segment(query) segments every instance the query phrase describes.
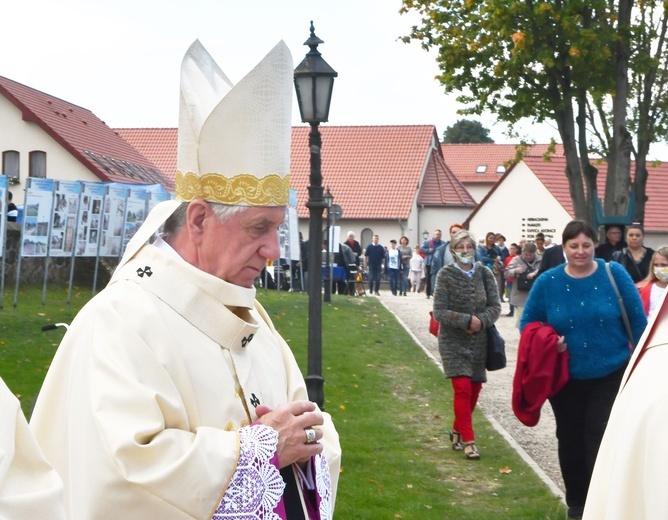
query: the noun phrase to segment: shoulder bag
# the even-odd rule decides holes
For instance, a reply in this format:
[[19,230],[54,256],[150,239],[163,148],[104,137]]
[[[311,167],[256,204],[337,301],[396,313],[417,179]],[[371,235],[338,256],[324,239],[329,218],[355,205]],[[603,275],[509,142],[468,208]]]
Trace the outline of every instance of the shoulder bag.
[[529,292],[532,287],[535,280],[535,277],[531,279],[526,276],[535,270],[524,260],[520,257],[518,257],[521,261],[525,263],[526,267],[527,267],[525,271],[515,276],[515,281],[517,291]]
[[[486,369],[489,371],[499,370],[505,368],[507,363],[505,349],[505,341],[498,331],[495,325],[487,328],[486,332],[487,336],[487,344]],[[483,281],[486,285],[483,272]]]
[[498,331],[495,325],[493,325],[487,329],[487,348],[486,369],[489,371],[493,371],[505,368],[506,364],[505,341]]
[[607,274],[611,282],[613,288],[617,297],[621,315],[624,326],[629,342],[631,350],[633,349],[635,344],[633,338],[632,332],[624,304],[620,293],[613,275],[611,271],[610,265],[607,261],[605,264]]

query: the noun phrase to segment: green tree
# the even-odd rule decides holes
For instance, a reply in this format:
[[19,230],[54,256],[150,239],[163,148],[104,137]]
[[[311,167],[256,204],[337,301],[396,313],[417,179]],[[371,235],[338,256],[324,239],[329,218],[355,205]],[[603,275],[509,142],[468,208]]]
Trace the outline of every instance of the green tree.
[[[403,40],[420,42],[425,49],[437,48],[441,82],[447,93],[457,92],[462,114],[494,113],[499,120],[514,124],[525,118],[540,122],[550,119],[556,123],[564,148],[567,177],[576,217],[592,220],[598,170],[590,157],[591,152],[601,150],[608,161],[605,204],[607,214],[623,214],[628,201],[630,180],[630,153],[636,153],[636,168],[649,152],[640,143],[653,142],[666,134],[665,123],[658,114],[658,107],[665,106],[665,58],[656,49],[663,49],[665,33],[659,20],[668,10],[661,2],[649,0],[634,6],[633,0],[484,0],[403,0],[402,12],[416,10],[422,19]],[[634,148],[630,130],[637,131],[639,147]],[[636,197],[642,184],[642,175],[636,174]],[[644,214],[644,202],[638,199],[637,211]]]
[[480,122],[466,119],[459,119],[454,125],[447,127],[443,135],[443,142],[451,144],[474,143],[494,143],[494,140],[489,137],[489,130],[483,126]]

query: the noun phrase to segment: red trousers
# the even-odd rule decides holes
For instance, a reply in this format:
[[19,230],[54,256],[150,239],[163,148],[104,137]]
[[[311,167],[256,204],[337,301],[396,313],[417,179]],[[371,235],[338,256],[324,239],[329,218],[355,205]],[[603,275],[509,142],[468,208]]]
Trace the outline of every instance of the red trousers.
[[476,406],[479,394],[482,387],[482,383],[476,382],[472,382],[470,378],[466,377],[456,377],[451,379],[454,392],[454,417],[453,430],[461,434],[461,438],[463,443],[475,441],[475,437],[472,425],[472,414]]

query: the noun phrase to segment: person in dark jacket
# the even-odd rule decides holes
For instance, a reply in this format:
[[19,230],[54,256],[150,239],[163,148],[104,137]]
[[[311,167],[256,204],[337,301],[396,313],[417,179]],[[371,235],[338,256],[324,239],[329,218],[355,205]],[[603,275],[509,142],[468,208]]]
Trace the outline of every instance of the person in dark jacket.
[[624,248],[626,244],[623,239],[624,226],[619,224],[610,224],[605,226],[606,236],[606,241],[595,248],[595,258],[601,258],[607,262],[612,261],[612,255],[617,251],[619,251]]
[[635,283],[637,283],[647,277],[654,250],[643,245],[644,233],[641,224],[632,224],[627,228],[626,235],[627,246],[621,250],[613,253],[612,260],[618,262],[624,267]]

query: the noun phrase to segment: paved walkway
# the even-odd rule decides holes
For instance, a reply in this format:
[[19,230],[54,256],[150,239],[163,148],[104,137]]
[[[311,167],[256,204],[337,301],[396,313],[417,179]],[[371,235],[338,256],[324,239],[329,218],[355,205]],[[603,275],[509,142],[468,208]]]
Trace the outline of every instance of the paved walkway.
[[[515,318],[504,316],[509,310],[508,303],[503,303],[501,316],[495,325],[506,341],[507,369],[488,373],[488,383],[484,385],[479,401],[479,405],[485,416],[547,484],[554,493],[563,499],[563,484],[558,462],[554,419],[550,405],[544,405],[539,423],[535,428],[525,427],[515,416],[511,407],[512,383],[516,362],[519,332],[515,325]],[[388,291],[381,290],[379,299],[383,305],[391,311],[440,368],[441,362],[436,338],[428,332],[429,312],[432,308],[432,300],[426,298],[425,293],[410,293],[406,296],[394,296]]]

